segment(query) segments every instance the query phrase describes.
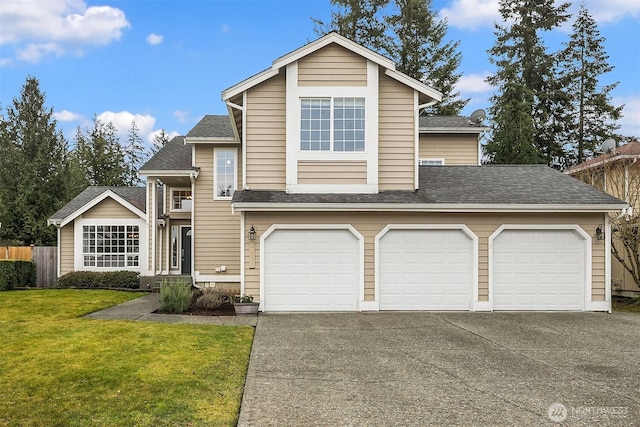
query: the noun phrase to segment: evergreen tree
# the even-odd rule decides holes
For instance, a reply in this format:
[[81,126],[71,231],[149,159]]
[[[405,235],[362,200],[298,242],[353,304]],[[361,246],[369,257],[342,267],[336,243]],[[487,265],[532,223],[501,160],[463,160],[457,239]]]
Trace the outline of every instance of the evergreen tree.
[[106,186],[126,186],[128,182],[129,169],[125,159],[125,153],[118,139],[114,125],[110,122],[106,124],[94,117],[92,127],[83,131],[78,127],[76,134],[76,146],[74,154],[87,182],[91,185]]
[[151,149],[152,151],[152,155],[154,155],[159,151],[170,141],[170,136],[166,133],[165,129],[161,129],[159,133],[154,136]]
[[47,218],[63,205],[71,197],[68,185],[70,175],[67,144],[53,117],[53,109],[45,107],[45,94],[41,92],[38,79],[30,76],[26,80],[19,97],[14,99],[0,128],[0,197],[2,204],[0,238],[22,244],[54,245],[57,237],[54,227],[47,226]]
[[457,115],[470,100],[459,100],[460,92],[455,92],[455,86],[460,79],[461,73],[457,72],[463,57],[458,50],[459,42],[444,42],[448,27],[446,20],[439,20],[437,11],[432,9],[432,0],[394,0],[398,12],[385,18],[394,36],[390,39],[387,49],[389,55],[396,63],[396,69],[418,80],[435,88],[443,93],[443,100],[433,106],[427,108],[425,113],[431,115]]
[[[497,66],[497,72],[487,79],[498,91],[493,97],[490,112],[494,125],[493,140],[486,148],[486,154],[491,159],[505,163],[531,163],[546,162],[552,165],[564,156],[561,144],[555,133],[557,126],[561,126],[554,115],[560,108],[563,96],[558,80],[556,55],[548,53],[540,36],[541,31],[549,31],[566,21],[569,4],[563,3],[556,7],[553,0],[500,0],[500,12],[504,21],[511,22],[509,26],[496,25],[496,44],[489,50],[491,62]],[[516,153],[520,155],[513,157],[508,156]]]
[[127,185],[133,186],[137,186],[141,185],[143,181],[139,178],[138,173],[139,168],[144,164],[148,157],[148,153],[143,144],[143,140],[139,135],[139,129],[134,121],[132,121],[131,126],[128,132],[128,137],[127,144],[125,148],[126,162],[128,169],[126,180]]
[[351,40],[377,52],[382,52],[387,45],[387,39],[385,34],[386,28],[384,21],[380,17],[381,11],[389,2],[389,0],[331,0],[332,5],[337,6],[338,10],[331,13],[331,23],[326,23],[317,19],[311,18],[315,25],[315,32],[319,35],[323,35],[328,33],[334,31]]
[[600,76],[614,70],[608,63],[608,56],[605,51],[604,44],[605,39],[601,37],[596,22],[582,3],[577,17],[572,26],[573,30],[569,40],[561,54],[564,72],[562,81],[566,88],[566,93],[569,98],[567,105],[567,122],[566,137],[576,162],[581,162],[593,154],[596,147],[606,139],[612,136],[620,126],[615,124],[615,120],[620,119],[622,107],[614,107],[611,103],[611,92],[620,82],[602,86],[600,84]]

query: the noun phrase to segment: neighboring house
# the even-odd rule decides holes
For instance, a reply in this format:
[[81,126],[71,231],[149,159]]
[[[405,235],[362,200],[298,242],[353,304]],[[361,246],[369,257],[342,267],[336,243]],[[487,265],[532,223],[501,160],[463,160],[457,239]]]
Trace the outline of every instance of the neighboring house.
[[[189,274],[197,285],[229,287],[259,299],[263,311],[453,310],[610,310],[610,242],[594,238],[597,227],[607,223],[608,214],[627,207],[622,201],[545,166],[481,166],[480,135],[487,129],[461,117],[420,117],[420,110],[442,99],[439,92],[395,70],[393,62],[333,32],[274,61],[270,68],[222,92],[229,114],[224,116],[206,116],[184,137],[175,138],[139,171],[147,180],[145,229],[140,231],[139,271],[145,276]],[[70,241],[66,235],[84,236],[84,210],[64,208],[74,214],[53,216],[61,229],[60,249],[65,272],[81,266],[91,239]],[[112,200],[124,205],[126,200],[107,190],[87,203],[102,211],[104,224],[110,223]]]
[[[640,142],[635,141],[617,148],[613,152],[600,155],[570,168],[566,173],[616,197],[626,201],[633,208],[632,215],[637,225],[640,212]],[[631,275],[615,257],[612,258],[612,283],[614,289],[622,291],[640,291]],[[624,247],[617,238],[614,242],[618,248]],[[628,263],[630,257],[625,253]]]

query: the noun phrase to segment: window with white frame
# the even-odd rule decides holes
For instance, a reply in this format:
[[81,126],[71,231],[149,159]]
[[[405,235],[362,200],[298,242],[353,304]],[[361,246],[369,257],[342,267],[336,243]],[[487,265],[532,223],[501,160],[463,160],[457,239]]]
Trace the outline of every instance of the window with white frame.
[[419,166],[441,166],[445,164],[445,160],[442,158],[427,158],[425,159],[419,159]]
[[356,152],[365,150],[365,99],[358,97],[346,97],[342,98],[301,98],[300,147],[301,151],[317,151]]
[[139,267],[140,246],[139,225],[84,225],[82,233],[82,247],[83,267],[108,268],[118,268]]
[[234,148],[214,148],[214,199],[231,199],[236,188],[237,178],[237,160],[237,150]]
[[171,189],[171,211],[191,211],[192,201],[192,194],[190,189]]

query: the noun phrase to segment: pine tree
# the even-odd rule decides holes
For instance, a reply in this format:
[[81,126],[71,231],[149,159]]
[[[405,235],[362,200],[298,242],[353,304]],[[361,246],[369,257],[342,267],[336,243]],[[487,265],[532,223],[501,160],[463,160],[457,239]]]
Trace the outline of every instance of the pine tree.
[[110,121],[107,125],[94,116],[92,127],[87,129],[83,132],[79,127],[76,132],[76,145],[74,154],[87,182],[91,185],[106,186],[126,186],[128,182],[129,169],[125,160],[125,153],[116,134],[116,129]]
[[622,107],[614,107],[611,103],[611,92],[620,82],[602,86],[600,84],[600,77],[614,69],[608,63],[608,56],[605,51],[604,44],[605,39],[601,37],[595,21],[583,3],[577,17],[572,26],[573,30],[569,40],[561,54],[564,72],[562,81],[566,88],[566,92],[569,99],[567,106],[567,126],[566,135],[567,141],[572,147],[572,155],[578,163],[584,161],[586,157],[593,155],[595,148],[606,139],[612,136],[620,126],[614,122],[621,117]]
[[337,6],[338,10],[331,13],[331,23],[326,23],[317,19],[311,18],[315,26],[315,32],[319,35],[323,35],[328,33],[334,31],[351,40],[375,51],[381,53],[387,45],[387,39],[385,34],[386,28],[384,21],[380,18],[381,11],[389,2],[389,0],[331,0],[332,5]]
[[63,205],[71,197],[68,185],[70,175],[67,144],[53,117],[53,109],[45,107],[45,94],[41,92],[38,79],[30,76],[26,80],[19,97],[14,99],[0,128],[0,198],[3,204],[0,233],[2,239],[24,244],[53,245],[56,241],[56,229],[47,225],[47,218]]
[[134,121],[132,121],[131,126],[128,132],[128,138],[125,150],[126,156],[125,161],[128,167],[128,169],[126,181],[127,185],[133,186],[137,186],[141,185],[143,181],[139,178],[138,173],[139,169],[149,157],[147,151],[144,146],[142,138],[139,135],[139,129]]
[[169,142],[170,138],[168,134],[166,133],[165,129],[161,129],[159,133],[154,136],[152,143],[152,148],[151,146],[152,154],[154,155],[159,151]]
[[[505,163],[534,163],[545,162],[552,165],[564,156],[561,144],[555,133],[556,127],[561,125],[554,115],[560,108],[563,96],[557,73],[558,68],[556,55],[548,53],[540,36],[540,32],[552,30],[567,20],[568,2],[555,7],[554,0],[500,0],[500,12],[504,21],[511,22],[511,26],[503,26],[496,24],[496,44],[489,50],[491,62],[497,66],[497,72],[486,80],[498,90],[493,96],[490,112],[494,125],[493,141],[485,147],[488,158]],[[527,114],[531,119],[524,118]],[[517,153],[515,157],[508,156]]]
[[463,57],[458,50],[460,42],[444,42],[448,29],[447,21],[438,19],[438,13],[432,9],[432,0],[395,0],[397,14],[384,17],[394,35],[389,41],[387,49],[389,56],[396,61],[396,69],[418,80],[435,88],[443,93],[443,100],[433,106],[427,108],[425,113],[429,115],[457,115],[470,100],[459,100],[460,92],[455,92],[455,85],[460,81],[461,73],[457,72]]

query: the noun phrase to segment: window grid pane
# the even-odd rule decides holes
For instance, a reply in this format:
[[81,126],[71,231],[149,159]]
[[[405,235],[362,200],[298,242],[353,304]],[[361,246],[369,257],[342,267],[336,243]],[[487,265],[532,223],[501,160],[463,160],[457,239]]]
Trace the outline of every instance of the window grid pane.
[[135,225],[104,225],[102,226],[83,226],[83,266],[87,267],[108,268],[116,268],[135,267],[139,266],[139,254],[140,250],[139,231],[139,226]]
[[217,185],[216,193],[218,197],[232,197],[235,189],[235,163],[236,163],[234,150],[216,150],[216,187]]
[[310,151],[326,151],[330,150],[330,132],[331,120],[330,115],[331,103],[330,99],[321,98],[317,99],[313,98],[302,98],[301,103],[300,144],[300,150]]
[[172,195],[172,210],[183,210],[183,200],[192,200],[191,190],[173,190]]
[[365,147],[365,105],[364,98],[336,98],[334,101],[334,151],[364,151]]

